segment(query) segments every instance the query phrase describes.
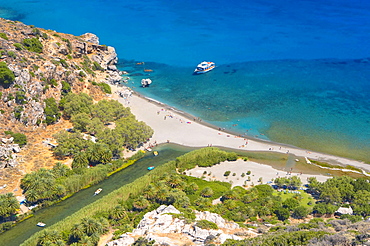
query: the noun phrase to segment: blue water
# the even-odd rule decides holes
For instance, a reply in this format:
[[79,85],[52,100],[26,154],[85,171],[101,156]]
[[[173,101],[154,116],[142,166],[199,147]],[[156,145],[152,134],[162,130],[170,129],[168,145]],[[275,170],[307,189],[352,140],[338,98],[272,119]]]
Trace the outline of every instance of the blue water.
[[[370,0],[294,0],[278,1],[274,0],[224,1],[170,1],[166,0],[124,1],[97,0],[81,1],[66,0],[62,2],[46,0],[32,1],[8,0],[0,5],[0,16],[44,28],[77,35],[89,32],[97,34],[100,38],[100,43],[115,47],[120,59],[120,68],[130,72],[129,85],[139,92],[190,113],[208,122],[246,135],[294,145],[314,150],[370,161],[370,39]],[[213,72],[193,77],[192,72],[196,64],[204,60],[214,61],[218,67]],[[139,87],[141,78],[150,77],[153,81],[152,86],[144,89]],[[143,69],[151,69],[155,71],[147,75]],[[146,65],[135,65],[143,60]]]

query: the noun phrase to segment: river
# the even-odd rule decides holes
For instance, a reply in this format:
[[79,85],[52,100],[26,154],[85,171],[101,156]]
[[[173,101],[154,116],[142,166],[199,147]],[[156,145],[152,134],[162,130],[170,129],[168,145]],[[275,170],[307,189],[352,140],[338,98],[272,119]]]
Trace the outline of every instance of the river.
[[[89,204],[101,198],[105,195],[119,188],[124,185],[132,182],[136,179],[148,173],[147,166],[159,166],[194,149],[170,144],[166,144],[155,149],[159,152],[159,155],[154,157],[150,152],[143,158],[139,160],[133,165],[115,174],[98,184],[78,192],[71,197],[61,202],[47,208],[42,209],[34,213],[34,216],[20,223],[10,230],[0,235],[0,244],[10,246],[18,246],[27,239],[37,232],[44,229],[35,225],[39,222],[47,223],[45,228],[54,224],[77,211]],[[99,188],[103,188],[102,192],[98,196],[93,196],[94,191]]]

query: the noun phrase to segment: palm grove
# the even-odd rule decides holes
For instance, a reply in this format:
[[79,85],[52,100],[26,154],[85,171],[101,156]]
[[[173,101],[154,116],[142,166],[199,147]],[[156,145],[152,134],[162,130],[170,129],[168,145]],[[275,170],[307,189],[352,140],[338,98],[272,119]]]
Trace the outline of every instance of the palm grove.
[[[255,186],[249,189],[238,187],[232,188],[230,183],[215,181],[207,181],[202,178],[192,177],[178,173],[198,166],[211,166],[226,160],[233,161],[239,157],[234,153],[225,152],[215,148],[206,148],[190,152],[157,168],[131,183],[120,188],[82,209],[77,213],[41,232],[36,234],[27,241],[25,245],[96,245],[99,236],[107,232],[109,227],[113,227],[117,237],[123,233],[132,231],[139,223],[144,214],[155,209],[162,204],[173,205],[183,213],[177,217],[189,223],[195,222],[198,227],[206,229],[218,229],[217,225],[211,222],[195,221],[194,210],[215,212],[228,220],[233,220],[243,227],[259,227],[260,237],[238,241],[234,240],[227,240],[223,245],[362,245],[370,236],[368,223],[359,221],[361,216],[346,216],[341,219],[337,220],[330,216],[341,205],[351,202],[356,209],[370,203],[369,197],[365,197],[361,200],[356,194],[367,194],[370,190],[368,180],[361,178],[356,180],[348,177],[335,177],[323,183],[319,183],[314,179],[310,179],[309,190],[316,197],[308,202],[303,198],[310,195],[302,191],[298,194],[288,197],[276,191],[269,185],[264,184]],[[289,218],[305,218],[310,212],[316,216],[308,222],[290,225]],[[329,187],[342,190],[343,194],[332,201],[325,190]],[[299,179],[277,180],[277,184],[283,186],[287,184],[300,184]],[[269,223],[273,225],[270,229],[263,229],[263,225]],[[332,211],[322,209],[320,203],[325,207],[334,207]],[[213,200],[220,198],[221,203],[213,204]],[[212,238],[204,245],[213,245]],[[368,215],[368,212],[359,211],[361,215]]]

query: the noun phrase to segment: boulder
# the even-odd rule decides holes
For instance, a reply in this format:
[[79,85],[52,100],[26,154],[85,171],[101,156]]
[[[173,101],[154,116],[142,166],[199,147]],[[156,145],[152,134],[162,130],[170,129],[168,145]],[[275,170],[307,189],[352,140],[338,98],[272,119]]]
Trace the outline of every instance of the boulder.
[[[195,225],[195,223],[189,224],[185,223],[185,221],[174,217],[170,214],[177,214],[181,213],[172,205],[167,206],[165,205],[160,205],[157,209],[145,214],[135,230],[130,233],[126,233],[122,235],[120,239],[109,243],[108,246],[119,245],[117,246],[129,245],[133,238],[143,237],[149,240],[155,240],[158,245],[164,244],[171,245],[179,245],[179,239],[183,244],[183,241],[193,242],[198,245],[204,245],[204,242],[211,237],[216,242],[222,243],[226,241],[227,238],[239,240],[243,238],[235,236],[232,234],[228,234],[221,230],[209,230],[200,228]],[[195,220],[201,220],[205,219],[213,222],[219,225],[219,228],[233,228],[243,230],[236,223],[227,221],[217,214],[208,212],[201,212],[195,211],[197,219]],[[164,237],[167,233],[168,237]]]
[[97,35],[90,33],[86,33],[80,36],[86,41],[94,44],[99,45],[99,39]]

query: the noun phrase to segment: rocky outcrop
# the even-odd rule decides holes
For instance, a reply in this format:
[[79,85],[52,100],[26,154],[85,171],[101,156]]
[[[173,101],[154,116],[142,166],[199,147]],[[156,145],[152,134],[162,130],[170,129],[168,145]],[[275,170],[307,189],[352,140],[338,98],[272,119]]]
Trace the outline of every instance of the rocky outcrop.
[[2,144],[0,146],[0,168],[4,168],[9,166],[14,167],[18,164],[17,159],[17,154],[15,153],[19,153],[21,150],[18,144],[14,144],[13,141],[13,137],[9,138],[2,138],[1,140]]
[[234,235],[234,233],[244,234],[246,235],[250,232],[241,228],[240,228],[238,224],[224,220],[222,217],[217,214],[208,212],[201,212],[195,211],[196,217],[196,221],[203,220],[207,220],[213,222],[218,226],[219,230],[197,228],[196,223],[187,224],[184,220],[172,217],[172,214],[180,214],[181,212],[171,205],[168,206],[162,205],[155,210],[146,214],[135,229],[130,233],[126,233],[120,236],[120,239],[108,243],[107,246],[125,246],[132,245],[138,237],[143,237],[149,240],[153,240],[157,243],[154,245],[183,245],[187,243],[189,245],[203,245],[207,241],[212,241],[213,244],[221,244],[228,239],[242,240],[242,237]]
[[[0,18],[0,28],[6,37],[0,37],[0,44],[1,50],[0,61],[6,63],[8,67],[15,75],[14,83],[5,85],[0,84],[0,90],[2,93],[0,100],[0,107],[2,116],[9,122],[18,123],[37,127],[45,118],[43,111],[45,107],[44,100],[51,97],[55,98],[57,102],[61,99],[62,85],[62,81],[67,82],[71,87],[73,91],[78,93],[82,91],[86,92],[86,88],[92,88],[95,93],[100,91],[102,97],[103,93],[97,85],[90,84],[92,82],[114,84],[121,81],[121,73],[117,70],[116,65],[118,60],[116,50],[112,47],[99,44],[99,39],[95,34],[87,33],[77,37],[69,34],[58,33],[54,31],[41,29],[26,25],[20,22],[16,22],[10,21]],[[42,52],[38,53],[28,50],[23,44],[24,39],[37,39],[42,45]]]

